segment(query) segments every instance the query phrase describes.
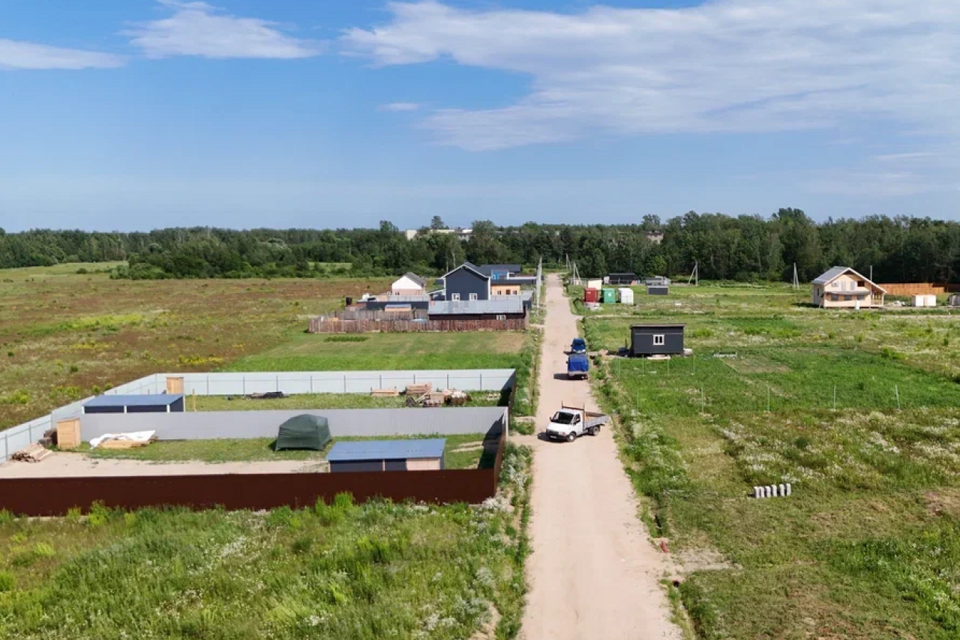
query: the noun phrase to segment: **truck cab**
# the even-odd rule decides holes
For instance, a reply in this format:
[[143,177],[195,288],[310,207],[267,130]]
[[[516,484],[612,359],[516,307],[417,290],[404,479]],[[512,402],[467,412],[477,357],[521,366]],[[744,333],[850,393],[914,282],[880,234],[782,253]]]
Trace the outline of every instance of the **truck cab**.
[[587,350],[586,343],[584,339],[579,337],[573,339],[571,346],[570,353],[573,354],[586,354]]

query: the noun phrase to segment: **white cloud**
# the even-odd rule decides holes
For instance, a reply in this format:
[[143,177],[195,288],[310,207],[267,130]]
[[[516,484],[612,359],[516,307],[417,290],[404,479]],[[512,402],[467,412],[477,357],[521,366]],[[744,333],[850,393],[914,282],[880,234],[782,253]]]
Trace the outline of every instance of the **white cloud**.
[[531,93],[515,103],[492,109],[445,109],[425,118],[423,125],[436,132],[442,142],[474,151],[573,139],[589,135],[688,132],[762,132],[834,127],[847,121],[874,118],[905,125],[914,131],[960,135],[956,104],[960,104],[960,3],[955,0],[717,0],[697,7],[677,9],[621,9],[599,6],[575,14],[501,9],[470,11],[430,1],[388,4],[391,20],[375,29],[350,29],[341,37],[346,53],[370,58],[377,66],[423,63],[448,58],[464,65],[524,74],[532,79]]
[[382,111],[399,112],[407,112],[419,110],[421,105],[417,103],[405,102],[395,102],[382,105],[378,108]]
[[181,2],[174,0],[157,0],[173,12],[168,18],[135,25],[122,33],[130,37],[132,44],[142,49],[145,55],[152,58],[161,58],[175,56],[199,56],[211,58],[267,58],[290,59],[311,57],[322,53],[322,42],[300,39],[286,35],[277,23],[255,18],[246,18],[230,15],[204,2]]
[[122,66],[125,61],[121,57],[106,53],[77,49],[63,48],[0,38],[0,69],[27,69],[32,70],[55,69],[74,70],[90,68],[110,68]]

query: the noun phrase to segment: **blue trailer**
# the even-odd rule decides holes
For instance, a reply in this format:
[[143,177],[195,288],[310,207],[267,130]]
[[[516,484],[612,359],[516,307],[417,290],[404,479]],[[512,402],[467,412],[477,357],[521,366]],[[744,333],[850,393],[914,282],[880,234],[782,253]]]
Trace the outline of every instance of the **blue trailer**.
[[587,347],[584,339],[579,337],[573,339],[570,352],[572,354],[586,354],[587,350]]
[[587,356],[583,354],[573,354],[568,357],[567,364],[567,375],[568,379],[585,379],[588,377],[589,365],[589,360]]

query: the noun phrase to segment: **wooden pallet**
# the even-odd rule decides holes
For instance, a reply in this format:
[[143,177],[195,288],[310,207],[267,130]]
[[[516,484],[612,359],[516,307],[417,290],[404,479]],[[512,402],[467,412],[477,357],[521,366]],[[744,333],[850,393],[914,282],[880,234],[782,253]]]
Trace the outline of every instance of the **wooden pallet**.
[[39,462],[53,453],[51,451],[38,444],[32,444],[27,447],[14,453],[11,457],[12,460],[26,462]]
[[395,388],[389,389],[375,389],[371,390],[371,396],[376,397],[396,397],[400,395],[399,390]]

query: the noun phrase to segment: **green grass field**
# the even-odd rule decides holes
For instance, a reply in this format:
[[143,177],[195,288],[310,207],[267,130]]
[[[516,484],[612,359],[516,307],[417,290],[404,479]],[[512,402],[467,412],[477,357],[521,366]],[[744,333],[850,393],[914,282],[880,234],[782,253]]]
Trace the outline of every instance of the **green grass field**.
[[483,456],[482,446],[485,434],[429,435],[424,434],[411,438],[385,436],[368,438],[354,437],[335,438],[323,451],[294,450],[274,451],[276,438],[227,439],[168,441],[158,441],[144,447],[129,449],[92,449],[85,443],[76,452],[97,459],[126,459],[155,462],[201,461],[211,463],[264,461],[324,461],[328,452],[337,441],[381,440],[446,438],[444,454],[446,468],[453,469],[476,468],[481,465],[485,468],[491,467],[493,463],[489,456]]
[[41,416],[60,406],[157,371],[253,371],[517,368],[518,388],[515,409],[519,416],[534,413],[535,391],[528,383],[535,361],[537,333],[369,334],[357,342],[304,333],[308,317],[340,306],[344,297],[385,289],[390,279],[342,278],[323,279],[111,281],[104,269],[110,265],[71,264],[45,268],[0,270],[0,430]]
[[278,347],[240,359],[228,367],[235,371],[294,371],[440,369],[511,368],[517,364],[517,353],[522,349],[527,334],[516,332],[482,333],[400,333],[364,334],[366,340],[355,342],[330,341],[326,335],[298,333]]
[[73,264],[44,268],[0,270],[0,430],[43,415],[57,407],[157,371],[210,371],[219,369],[244,356],[273,348],[289,340],[292,333],[305,328],[308,316],[340,306],[343,297],[382,288],[388,280],[337,279],[138,281],[110,280],[103,269],[110,265]]
[[373,502],[357,506],[345,495],[330,504],[300,510],[278,509],[267,513],[170,510],[149,510],[127,513],[99,508],[86,518],[16,519],[0,513],[0,637],[23,640],[60,638],[110,640],[129,638],[279,639],[370,640],[386,638],[465,639],[486,628],[499,639],[516,637],[524,593],[523,565],[528,549],[522,523],[526,522],[529,451],[510,446],[504,461],[500,496],[483,508]]
[[[629,324],[666,321],[686,323],[686,345],[696,356],[660,362],[606,357],[594,380],[605,408],[619,413],[621,447],[653,535],[669,537],[671,550],[683,564],[686,576],[677,592],[699,637],[710,639],[892,638],[943,639],[960,637],[960,349],[960,316],[901,309],[878,312],[831,312],[805,306],[809,291],[797,293],[786,287],[673,287],[670,298],[636,296],[639,306],[627,309],[608,306],[583,322],[590,348],[616,350],[629,337]],[[753,485],[792,482],[793,496],[760,500],[749,498]]]

